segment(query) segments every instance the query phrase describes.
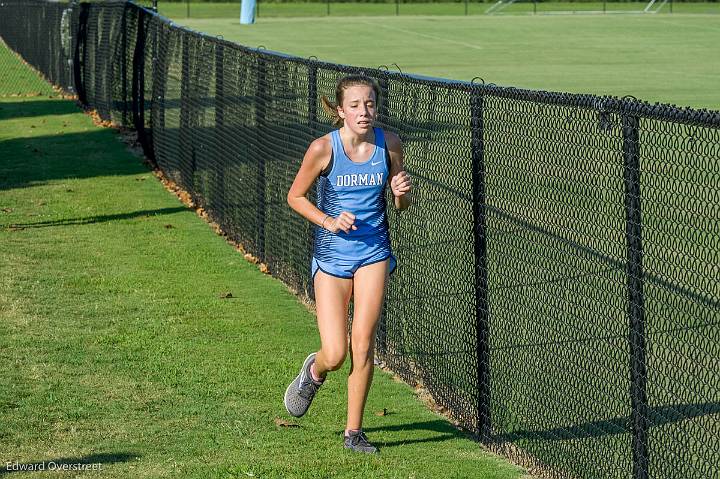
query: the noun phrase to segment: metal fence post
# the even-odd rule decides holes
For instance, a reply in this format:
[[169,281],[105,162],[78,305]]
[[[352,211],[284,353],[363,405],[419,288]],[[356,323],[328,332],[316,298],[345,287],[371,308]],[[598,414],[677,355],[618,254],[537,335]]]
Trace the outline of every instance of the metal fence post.
[[138,20],[137,34],[133,59],[132,82],[132,105],[133,123],[145,155],[152,162],[154,162],[154,154],[149,140],[146,134],[145,125],[145,80],[144,76],[145,66],[146,41],[145,26],[145,11],[139,8],[138,13]]
[[[257,196],[258,200],[257,209],[257,249],[256,256],[261,262],[265,262],[265,220],[266,174],[265,170],[266,166],[264,152],[260,151],[258,155],[257,170]],[[255,125],[259,145],[264,144],[263,138],[266,125],[266,97],[267,93],[266,72],[266,65],[265,60],[261,54],[256,54],[258,63],[257,74],[256,96],[257,100]]]
[[633,479],[648,479],[648,430],[646,380],[647,378],[643,281],[640,191],[640,175],[639,118],[626,113],[622,115],[626,225],[627,275],[630,357],[631,393],[631,418],[633,465]]
[[380,103],[378,111],[378,119],[384,123],[388,125],[390,124],[389,111],[389,84],[387,76],[382,76],[378,79],[378,83],[380,88],[380,97],[381,95]]
[[483,442],[489,442],[491,438],[490,389],[489,313],[487,291],[488,280],[487,259],[485,171],[484,156],[484,125],[483,121],[484,99],[480,92],[472,90],[470,99],[471,116],[472,153],[473,217],[475,270],[474,275],[475,283],[474,288],[476,328],[477,390],[477,432]]
[[[194,148],[192,138],[190,115],[191,102],[190,61],[190,35],[187,33],[182,33],[182,40],[181,88],[180,95],[180,126],[179,139],[181,147],[181,156],[183,160],[181,167],[181,177],[184,183],[183,187],[189,191],[193,191],[193,184],[194,173],[196,169]],[[183,165],[190,165],[190,172],[184,171]]]
[[314,64],[309,64],[308,69],[308,125],[314,130],[317,119],[317,66]]
[[[152,30],[152,54],[151,58],[152,62],[151,75],[151,86],[150,107],[149,132],[148,136],[154,152],[154,139],[155,127],[154,122],[156,115],[156,104],[154,95],[151,93],[155,91],[155,85],[158,80],[158,55],[159,57],[158,33],[161,23],[158,19],[157,15],[151,15],[149,18],[149,26]],[[157,14],[157,4],[154,8],[154,13]]]
[[[168,78],[168,72],[169,56],[167,51],[161,51],[159,43],[156,40],[154,49],[155,65],[153,73],[152,96],[153,114],[152,121],[153,135],[154,139],[156,132],[162,132],[165,128],[165,117],[166,109],[165,100]],[[155,35],[160,34],[160,39],[167,39],[164,28],[163,23],[157,22],[155,29]],[[163,29],[159,33],[158,29]]]
[[[311,62],[308,66],[308,96],[307,100],[308,114],[308,124],[312,137],[315,137],[318,120],[317,109],[318,100],[317,81],[317,75],[318,67],[315,62]],[[306,249],[311,255],[314,248],[315,235],[316,227],[312,223],[306,222],[307,226],[305,237],[306,245]],[[309,286],[306,291],[307,295],[315,299],[313,282],[311,281]],[[309,261],[306,263],[309,265]]]
[[[219,145],[224,127],[225,103],[223,100],[225,99],[224,82],[224,46],[221,44],[217,44],[215,50],[215,116],[216,140]],[[222,162],[222,159],[219,154],[217,159],[218,163]]]
[[128,111],[127,104],[127,19],[128,9],[127,4],[123,10],[121,25],[122,32],[121,37],[121,60],[120,71],[121,75],[122,115],[122,120],[123,126],[127,126],[127,115]]
[[213,163],[216,173],[215,181],[220,183],[219,196],[222,198],[212,206],[220,209],[220,215],[224,223],[225,219],[225,211],[226,199],[229,195],[225,172],[228,162],[224,157],[221,147],[225,133],[225,103],[226,97],[224,79],[224,45],[218,42],[215,46],[215,93],[214,97],[215,117],[214,146],[213,151],[214,156]]
[[84,2],[80,4],[79,20],[74,55],[73,66],[74,72],[73,72],[75,88],[80,103],[86,105],[87,101],[84,78],[86,59],[87,29],[87,25],[89,17],[89,12],[90,4]]

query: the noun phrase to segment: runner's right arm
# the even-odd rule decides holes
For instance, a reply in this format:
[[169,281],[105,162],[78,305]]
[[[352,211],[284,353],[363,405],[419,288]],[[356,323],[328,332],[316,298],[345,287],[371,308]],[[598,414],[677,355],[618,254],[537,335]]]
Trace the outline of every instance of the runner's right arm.
[[352,213],[344,211],[336,218],[331,217],[319,209],[308,200],[306,196],[310,189],[329,162],[332,152],[332,145],[330,137],[326,135],[315,140],[309,146],[296,176],[287,196],[287,202],[292,209],[309,221],[315,224],[335,233],[341,229],[347,233],[351,228],[356,231],[357,227],[354,224],[355,217]]

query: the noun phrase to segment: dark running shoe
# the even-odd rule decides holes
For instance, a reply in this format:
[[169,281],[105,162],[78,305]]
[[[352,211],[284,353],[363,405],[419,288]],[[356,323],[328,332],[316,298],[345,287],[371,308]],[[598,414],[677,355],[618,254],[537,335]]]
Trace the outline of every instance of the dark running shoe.
[[350,431],[349,434],[344,436],[344,448],[353,450],[353,451],[373,454],[375,453],[379,453],[379,450],[369,442],[365,434],[361,429],[357,431]]
[[304,362],[300,372],[298,375],[287,388],[284,397],[284,404],[289,414],[295,417],[301,417],[306,413],[317,391],[323,382],[317,382],[312,379],[310,367],[315,360],[316,353],[311,353]]

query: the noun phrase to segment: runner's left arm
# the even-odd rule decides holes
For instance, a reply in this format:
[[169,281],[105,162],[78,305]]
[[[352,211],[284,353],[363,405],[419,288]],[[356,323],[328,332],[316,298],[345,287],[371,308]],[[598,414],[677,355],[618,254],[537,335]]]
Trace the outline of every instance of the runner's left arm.
[[404,157],[403,146],[399,137],[395,134],[391,132],[386,132],[386,141],[390,156],[391,163],[390,168],[390,186],[394,196],[395,208],[401,211],[405,210],[411,205],[411,194],[412,184],[410,175],[405,171],[403,161]]

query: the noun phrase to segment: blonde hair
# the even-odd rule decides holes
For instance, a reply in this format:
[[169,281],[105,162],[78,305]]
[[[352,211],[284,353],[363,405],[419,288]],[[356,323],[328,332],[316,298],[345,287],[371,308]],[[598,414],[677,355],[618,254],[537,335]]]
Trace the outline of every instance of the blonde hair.
[[380,93],[380,89],[378,83],[373,79],[365,75],[355,74],[353,75],[348,75],[340,79],[337,83],[335,95],[336,102],[332,103],[324,94],[320,98],[323,109],[332,119],[332,125],[335,127],[343,126],[344,120],[339,115],[337,111],[337,107],[343,104],[344,90],[353,86],[367,86],[372,88],[375,93],[376,103],[379,103]]

